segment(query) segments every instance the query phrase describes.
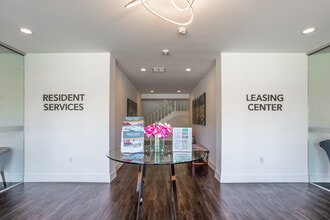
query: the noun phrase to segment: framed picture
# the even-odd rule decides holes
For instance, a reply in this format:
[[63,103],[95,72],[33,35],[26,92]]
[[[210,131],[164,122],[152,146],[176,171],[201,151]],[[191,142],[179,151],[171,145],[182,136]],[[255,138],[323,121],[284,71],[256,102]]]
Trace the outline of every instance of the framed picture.
[[197,101],[195,98],[192,102],[192,122],[193,124],[197,124],[196,115]]
[[129,99],[127,99],[127,116],[137,116],[137,104],[133,101]]
[[204,92],[203,94],[196,98],[192,101],[192,120],[193,124],[200,125],[206,125],[206,95]]

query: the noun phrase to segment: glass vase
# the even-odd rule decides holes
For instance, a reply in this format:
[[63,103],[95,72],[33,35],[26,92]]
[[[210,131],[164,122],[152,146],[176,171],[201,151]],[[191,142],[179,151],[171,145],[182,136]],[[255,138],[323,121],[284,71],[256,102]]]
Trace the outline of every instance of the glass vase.
[[150,145],[151,152],[164,152],[164,140],[157,136],[154,136],[153,139],[153,141],[151,141],[151,147]]
[[192,136],[192,144],[196,144],[196,137],[194,136]]

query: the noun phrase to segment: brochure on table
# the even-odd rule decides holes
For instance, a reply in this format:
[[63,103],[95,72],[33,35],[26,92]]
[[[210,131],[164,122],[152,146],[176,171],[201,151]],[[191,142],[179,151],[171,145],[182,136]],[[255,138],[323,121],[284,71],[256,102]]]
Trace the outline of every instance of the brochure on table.
[[126,153],[131,153],[144,152],[144,118],[141,116],[134,116],[132,117],[124,117],[123,119],[123,123],[121,137],[121,152]]
[[173,147],[172,145],[173,153],[173,160],[176,161],[182,161],[185,157],[185,160],[191,160],[192,156],[192,128],[182,128],[174,127],[173,130]]
[[143,163],[144,161],[144,153],[142,152],[139,152],[135,153],[123,153],[122,156],[122,160],[127,162],[136,163]]
[[190,151],[191,152],[175,151],[177,152],[173,152],[173,162],[178,163],[178,162],[187,161],[191,161],[192,159],[192,152]]
[[173,130],[173,151],[192,151],[192,128],[184,128],[174,127]]

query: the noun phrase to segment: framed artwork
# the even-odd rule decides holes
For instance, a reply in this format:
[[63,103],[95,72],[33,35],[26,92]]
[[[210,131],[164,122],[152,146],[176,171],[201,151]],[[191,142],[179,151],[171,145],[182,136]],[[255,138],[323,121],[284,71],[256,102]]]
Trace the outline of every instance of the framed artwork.
[[193,124],[200,125],[206,125],[206,95],[204,92],[203,94],[196,98],[192,101],[192,120]]
[[127,99],[127,116],[137,116],[137,104],[133,101],[129,99]]

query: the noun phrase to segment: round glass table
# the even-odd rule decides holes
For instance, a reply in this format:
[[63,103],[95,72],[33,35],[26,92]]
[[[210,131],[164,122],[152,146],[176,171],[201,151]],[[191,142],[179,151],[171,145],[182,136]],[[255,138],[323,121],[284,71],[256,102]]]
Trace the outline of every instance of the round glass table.
[[136,206],[136,219],[140,219],[141,215],[141,211],[143,200],[144,185],[144,181],[146,170],[147,165],[168,165],[170,169],[170,183],[172,200],[173,214],[173,219],[176,219],[177,202],[176,185],[176,179],[174,165],[179,164],[185,163],[189,163],[200,160],[205,159],[206,155],[205,151],[193,149],[192,151],[171,151],[172,146],[164,146],[164,152],[156,152],[150,151],[150,146],[145,146],[144,152],[134,152],[130,153],[126,152],[121,152],[121,148],[116,148],[111,150],[107,153],[107,157],[112,160],[123,163],[139,165],[140,167],[138,174],[136,193],[137,201]]
[[152,152],[149,147],[146,147],[144,152],[138,152],[134,153],[122,152],[120,148],[116,148],[108,152],[107,155],[108,158],[115,161],[125,163],[143,165],[172,165],[184,163],[188,163],[200,160],[205,157],[205,151],[198,150],[186,151],[170,151],[165,148],[163,152]]

